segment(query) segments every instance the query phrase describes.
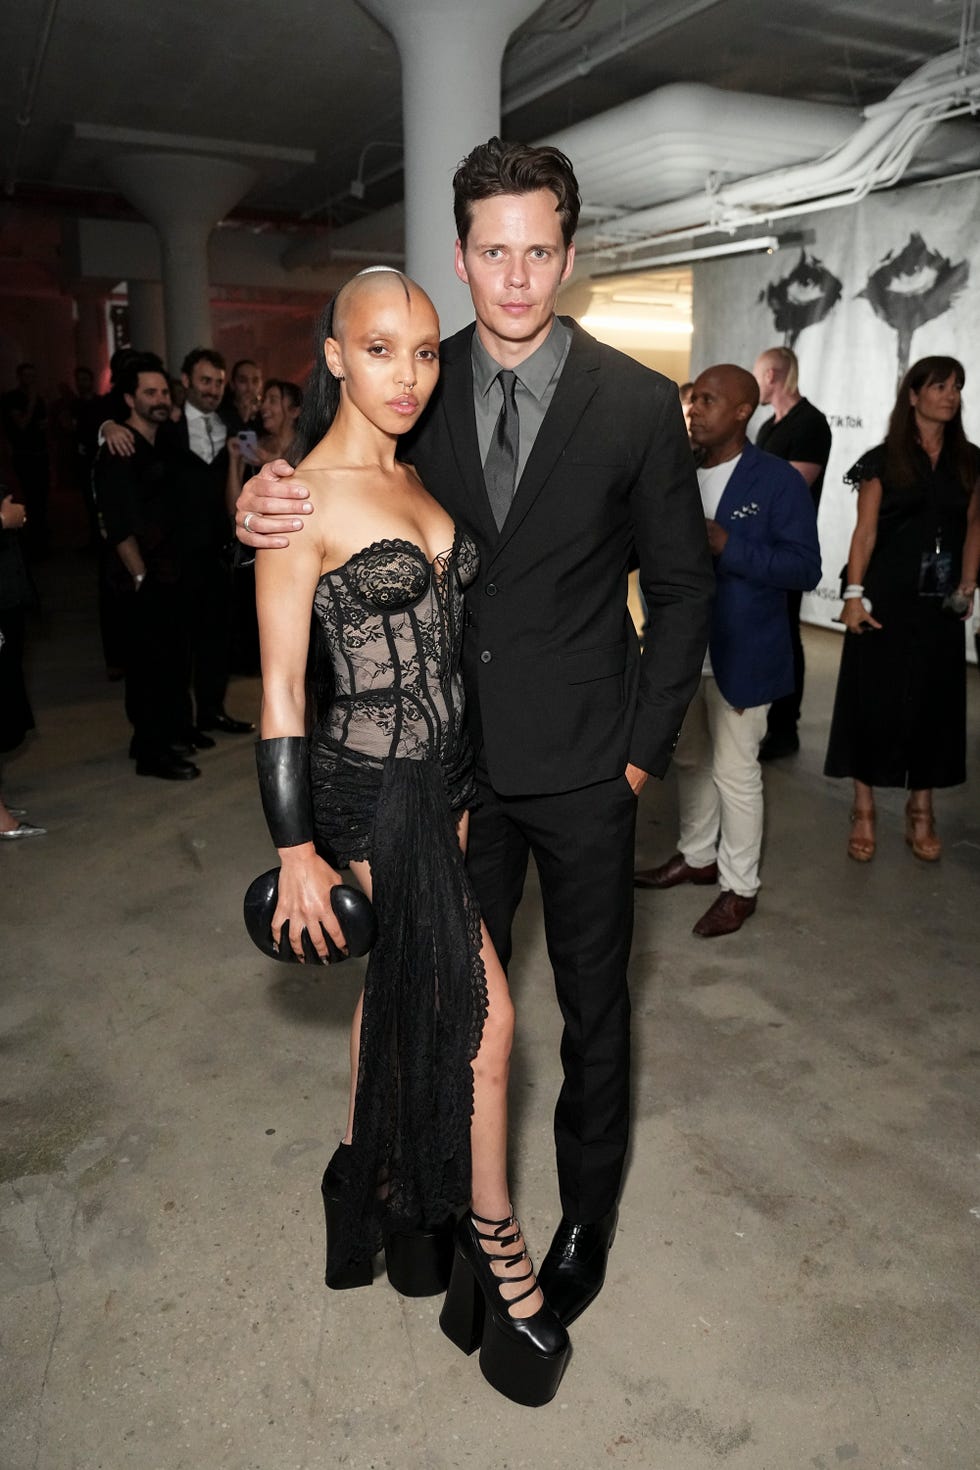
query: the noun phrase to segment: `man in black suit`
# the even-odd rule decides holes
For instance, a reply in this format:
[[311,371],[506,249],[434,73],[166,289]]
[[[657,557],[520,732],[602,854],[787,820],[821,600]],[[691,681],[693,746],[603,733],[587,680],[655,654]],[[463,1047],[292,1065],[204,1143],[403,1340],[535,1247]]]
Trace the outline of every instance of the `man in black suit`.
[[[632,929],[632,875],[636,798],[649,774],[664,775],[689,701],[697,685],[707,639],[713,580],[693,462],[675,384],[599,343],[554,310],[558,291],[572,269],[579,197],[570,163],[559,151],[491,141],[470,153],[454,179],[457,228],[456,271],[471,290],[477,321],[442,345],[440,386],[406,454],[426,484],[480,547],[481,573],[468,594],[464,665],[470,722],[478,764],[479,801],[471,818],[468,863],[490,934],[505,967],[511,954],[511,929],[532,852],[541,882],[545,929],[564,1026],[561,1052],[565,1078],[554,1117],[563,1218],[538,1276],[549,1303],[566,1324],[584,1310],[602,1287],[628,1139],[629,1000],[626,973]],[[239,538],[251,546],[276,546],[303,522],[277,519],[301,510],[302,488],[273,482],[287,468],[280,461],[249,481],[238,503]],[[651,623],[642,660],[627,608],[627,572],[636,552]]]
[[213,746],[212,731],[233,734],[252,732],[253,724],[230,717],[224,707],[230,667],[233,605],[230,566],[227,554],[229,523],[225,499],[228,467],[227,426],[220,411],[226,373],[223,357],[212,348],[200,347],[189,353],[182,364],[181,377],[185,392],[184,413],[173,427],[170,440],[174,450],[175,474],[182,502],[183,564],[188,643],[191,659],[189,683],[193,694],[194,714],[188,713],[187,739],[198,748]]
[[116,383],[129,413],[125,424],[132,438],[132,451],[124,456],[114,455],[104,443],[95,460],[93,486],[96,509],[107,550],[105,580],[123,642],[126,712],[134,730],[129,754],[136,760],[136,774],[174,781],[188,781],[201,775],[198,767],[186,759],[179,742],[183,732],[186,664],[182,636],[182,598],[179,538],[180,511],[172,473],[172,461],[161,445],[171,408],[169,383],[156,357],[132,355]]

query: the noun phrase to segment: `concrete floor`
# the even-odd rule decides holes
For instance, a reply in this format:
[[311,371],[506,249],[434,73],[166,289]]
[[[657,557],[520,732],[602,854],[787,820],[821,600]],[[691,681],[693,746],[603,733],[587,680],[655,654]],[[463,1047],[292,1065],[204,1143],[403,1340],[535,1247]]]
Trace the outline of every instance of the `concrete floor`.
[[[50,828],[50,836],[1,850],[0,1124],[1,1470],[417,1470],[620,1466],[664,1470],[894,1470],[975,1470],[979,1463],[980,1112],[977,959],[980,954],[980,681],[971,669],[972,785],[939,798],[943,862],[921,865],[902,844],[900,792],[882,794],[878,858],[866,868],[845,859],[848,791],[819,774],[839,644],[833,633],[807,631],[810,678],[802,754],[767,771],[768,833],[760,911],[738,936],[704,943],[689,932],[710,895],[695,890],[639,895],[632,972],[635,1007],[635,1132],[619,1232],[603,1296],[573,1329],[574,1357],[555,1403],[535,1412],[505,1403],[437,1330],[438,1300],[402,1301],[385,1283],[339,1295],[323,1289],[319,1176],[345,1115],[347,1021],[359,983],[359,961],[317,983],[265,960],[246,941],[239,914],[244,885],[273,858],[256,797],[251,739],[224,738],[188,788],[134,778],[119,688],[102,682],[90,595],[91,564],[67,554],[44,570],[46,621],[34,634],[33,681],[41,736],[6,767],[7,795]],[[513,1083],[515,1197],[539,1260],[558,1216],[549,1115],[558,1086],[557,1019],[534,890],[523,906],[513,976],[520,1033]],[[638,858],[647,865],[673,850],[674,798],[670,780],[642,799]],[[239,680],[228,702],[235,714],[256,714],[257,684]]]

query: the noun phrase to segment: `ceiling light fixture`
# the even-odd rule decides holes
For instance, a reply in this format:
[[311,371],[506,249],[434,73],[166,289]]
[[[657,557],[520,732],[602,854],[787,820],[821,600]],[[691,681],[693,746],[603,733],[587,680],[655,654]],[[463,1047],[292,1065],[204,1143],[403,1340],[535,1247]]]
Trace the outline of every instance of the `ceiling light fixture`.
[[591,311],[580,319],[580,324],[588,330],[601,331],[658,334],[677,334],[690,335],[693,331],[693,325],[690,321],[608,314]]
[[604,279],[629,273],[643,269],[648,270],[669,266],[696,262],[720,257],[762,252],[772,253],[783,244],[775,234],[753,238],[736,240],[723,243],[625,261],[619,266],[590,274],[590,279]]

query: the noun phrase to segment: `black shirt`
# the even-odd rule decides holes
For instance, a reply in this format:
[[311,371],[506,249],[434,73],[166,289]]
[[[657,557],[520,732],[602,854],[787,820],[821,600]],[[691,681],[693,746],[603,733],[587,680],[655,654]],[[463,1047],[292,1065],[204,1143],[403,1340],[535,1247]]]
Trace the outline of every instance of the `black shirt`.
[[[94,491],[103,534],[112,548],[132,535],[136,539],[151,582],[174,583],[179,577],[176,541],[178,502],[169,461],[157,444],[152,444],[139,433],[134,431],[134,454],[129,457],[112,456],[104,446],[99,452],[94,468]],[[129,575],[124,572],[114,580],[127,585]]]
[[830,427],[826,417],[805,398],[801,398],[780,421],[773,416],[763,423],[759,430],[756,441],[757,447],[784,460],[800,463],[813,463],[821,466],[820,472],[810,488],[815,507],[819,504],[832,439]]

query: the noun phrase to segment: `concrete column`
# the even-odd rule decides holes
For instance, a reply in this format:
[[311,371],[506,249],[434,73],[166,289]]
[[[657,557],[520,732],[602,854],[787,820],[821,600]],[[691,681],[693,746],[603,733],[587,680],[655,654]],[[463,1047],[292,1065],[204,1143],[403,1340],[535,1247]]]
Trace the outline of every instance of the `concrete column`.
[[358,0],[362,7],[386,28],[398,44],[402,68],[407,273],[427,289],[438,309],[444,336],[473,319],[468,293],[455,276],[453,261],[454,230],[451,179],[462,156],[500,131],[501,65],[506,44],[515,27],[540,7],[538,0],[415,0]]
[[255,183],[257,172],[233,160],[187,153],[132,153],[116,155],[107,165],[110,176],[134,206],[154,225],[160,238],[168,366],[176,374],[186,353],[195,346],[212,343],[209,291],[208,242],[212,229]]
[[128,284],[128,309],[131,346],[138,349],[153,352],[166,359],[166,331],[163,292],[161,282],[129,279]]

